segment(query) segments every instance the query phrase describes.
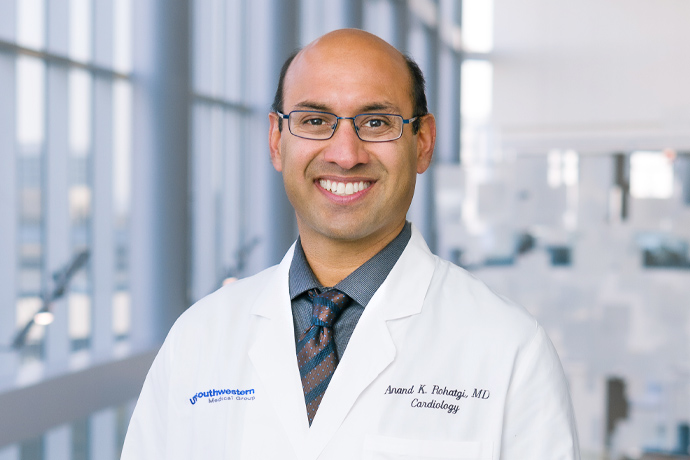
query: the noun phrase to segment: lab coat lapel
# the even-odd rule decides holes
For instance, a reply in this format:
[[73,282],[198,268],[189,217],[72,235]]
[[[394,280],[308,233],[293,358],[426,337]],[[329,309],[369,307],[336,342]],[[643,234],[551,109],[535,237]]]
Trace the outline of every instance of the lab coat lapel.
[[303,392],[296,357],[294,333],[288,283],[288,274],[293,252],[294,245],[277,268],[272,279],[266,283],[266,290],[259,295],[251,313],[257,316],[257,325],[255,339],[249,350],[249,356],[267,394],[257,396],[266,398],[274,408],[285,431],[292,444],[297,456],[301,458],[305,439],[309,429]]
[[434,259],[419,232],[413,227],[412,237],[405,250],[387,278],[366,307],[358,323],[326,392],[309,431],[307,444],[305,448],[305,459],[316,459],[334,435],[361,394],[396,357],[396,347],[387,325],[387,321],[408,317],[421,312],[425,296],[432,277],[435,265]]

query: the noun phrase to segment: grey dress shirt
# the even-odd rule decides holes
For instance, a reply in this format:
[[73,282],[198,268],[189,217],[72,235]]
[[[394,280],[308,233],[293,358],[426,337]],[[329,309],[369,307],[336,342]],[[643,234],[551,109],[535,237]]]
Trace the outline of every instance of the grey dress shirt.
[[[342,313],[333,326],[333,331],[338,358],[341,358],[360,317],[369,302],[388,275],[404,250],[411,237],[411,224],[407,222],[398,236],[379,252],[332,288],[337,289],[349,296],[353,300],[350,304]],[[301,240],[297,239],[289,273],[289,292],[291,300],[295,338],[296,344],[311,325],[312,304],[306,292],[312,289],[316,289],[321,293],[331,288],[321,285],[311,270],[301,245]]]

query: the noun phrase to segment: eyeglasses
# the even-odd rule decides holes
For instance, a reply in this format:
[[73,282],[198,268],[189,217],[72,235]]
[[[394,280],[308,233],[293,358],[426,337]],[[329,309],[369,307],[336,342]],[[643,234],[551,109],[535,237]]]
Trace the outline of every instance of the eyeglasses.
[[289,133],[301,138],[315,140],[327,140],[333,136],[337,128],[339,120],[352,120],[355,131],[359,139],[368,142],[386,142],[399,139],[402,135],[404,125],[414,122],[420,117],[405,119],[400,115],[380,113],[366,113],[357,115],[353,117],[340,117],[328,112],[296,110],[286,115],[279,112],[275,112],[280,118],[288,120]]

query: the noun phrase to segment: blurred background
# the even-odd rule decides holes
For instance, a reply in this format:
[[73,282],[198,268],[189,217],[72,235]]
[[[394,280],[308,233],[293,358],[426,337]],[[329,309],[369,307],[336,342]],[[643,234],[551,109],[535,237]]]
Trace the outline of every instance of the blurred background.
[[113,0],[0,0],[0,460],[109,460],[118,458],[128,421],[146,371],[173,321],[193,302],[221,286],[226,278],[247,276],[279,261],[296,236],[296,224],[279,176],[268,163],[267,116],[282,62],[289,53],[329,30],[352,26],[373,32],[415,58],[427,77],[430,108],[438,120],[438,141],[432,170],[419,177],[409,219],[421,230],[434,252],[467,268],[500,293],[524,305],[544,325],[559,351],[571,389],[584,459],[688,459],[690,408],[690,45],[690,2],[684,0]]

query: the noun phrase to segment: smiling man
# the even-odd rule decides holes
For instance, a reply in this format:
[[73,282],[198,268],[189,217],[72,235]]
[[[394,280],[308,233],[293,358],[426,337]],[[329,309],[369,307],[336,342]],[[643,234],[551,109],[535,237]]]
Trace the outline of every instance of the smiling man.
[[339,30],[323,36],[286,61],[283,69],[270,118],[269,140],[272,164],[282,174],[286,191],[295,210],[300,237],[279,265],[223,288],[198,302],[177,321],[151,368],[132,419],[123,452],[124,459],[409,459],[570,460],[580,458],[570,399],[558,356],[542,328],[524,309],[501,298],[463,270],[431,254],[419,232],[406,221],[417,175],[425,172],[431,162],[435,138],[435,119],[427,112],[423,76],[415,63],[379,38],[360,30]]
[[[394,48],[377,38],[360,31],[337,31],[326,36],[307,47],[290,62],[274,106],[269,137],[273,164],[283,175],[287,195],[295,209],[302,245],[315,276],[327,286],[333,286],[381,250],[401,232],[413,196],[416,174],[425,172],[431,162],[435,139],[435,123],[433,115],[427,113],[425,100],[415,104],[413,78],[407,60]],[[283,130],[283,118],[288,122],[288,130]],[[358,116],[352,120],[337,118]]]

